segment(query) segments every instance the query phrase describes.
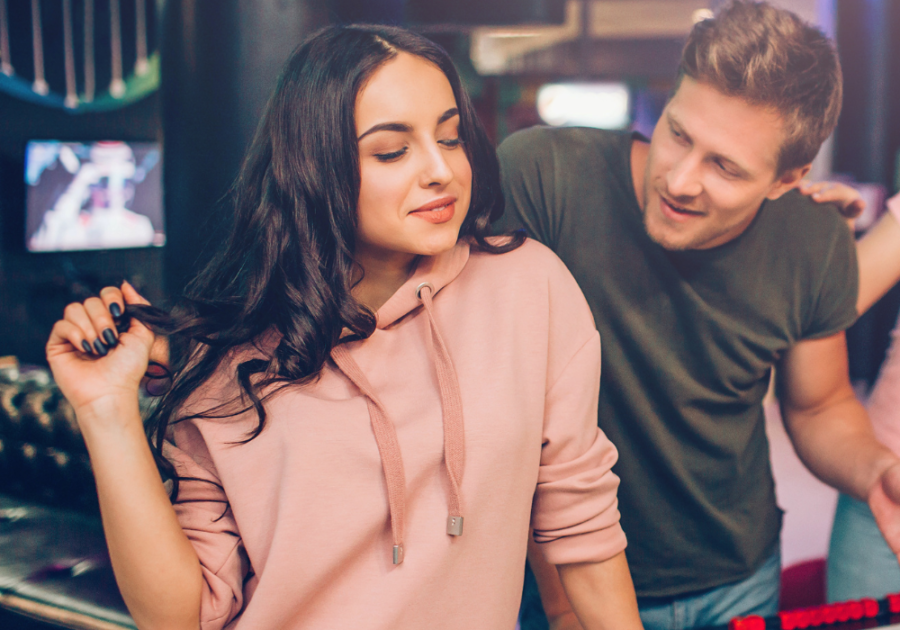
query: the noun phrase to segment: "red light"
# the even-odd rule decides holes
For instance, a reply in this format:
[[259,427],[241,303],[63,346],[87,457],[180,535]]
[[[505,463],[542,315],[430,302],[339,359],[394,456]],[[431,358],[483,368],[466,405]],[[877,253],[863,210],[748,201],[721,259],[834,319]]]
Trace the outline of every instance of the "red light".
[[795,630],[797,626],[796,625],[796,621],[794,612],[781,612],[777,614],[779,615],[781,622],[781,630]]
[[840,603],[836,604],[837,612],[837,620],[840,622],[847,622],[850,618],[850,608],[849,603],[845,602]]
[[824,620],[824,612],[823,607],[818,607],[809,609],[810,617],[810,626],[818,626],[823,624]]
[[894,594],[887,597],[888,602],[889,612],[895,614],[900,612],[900,594]]
[[863,611],[864,617],[869,618],[876,617],[879,613],[880,608],[878,603],[876,600],[869,598],[865,598],[860,601],[863,606]]

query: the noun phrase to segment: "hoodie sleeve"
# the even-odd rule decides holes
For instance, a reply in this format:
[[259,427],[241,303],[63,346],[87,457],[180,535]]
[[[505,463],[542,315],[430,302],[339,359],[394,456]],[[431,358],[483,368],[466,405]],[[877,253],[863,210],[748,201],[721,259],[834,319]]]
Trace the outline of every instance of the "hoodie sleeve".
[[244,601],[243,583],[251,571],[234,518],[224,491],[199,431],[188,421],[177,425],[174,434],[174,443],[165,443],[164,455],[173,463],[180,478],[179,491],[174,507],[178,519],[199,558],[204,579],[200,614],[201,630],[221,630],[241,612]]
[[617,494],[620,479],[611,471],[618,455],[615,447],[598,427],[597,418],[601,363],[601,344],[588,305],[570,273],[559,263],[561,270],[550,278],[550,322],[548,380],[545,401],[542,453],[532,515],[534,538],[550,564],[605,561],[620,552],[626,547],[626,538],[619,522]]

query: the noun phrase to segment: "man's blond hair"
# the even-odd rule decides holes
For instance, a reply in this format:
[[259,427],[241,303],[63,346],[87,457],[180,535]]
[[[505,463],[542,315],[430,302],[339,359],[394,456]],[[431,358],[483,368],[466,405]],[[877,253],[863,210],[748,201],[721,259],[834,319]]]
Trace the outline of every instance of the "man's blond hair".
[[837,123],[842,101],[842,75],[840,63],[831,41],[817,28],[804,22],[794,14],[765,3],[736,0],[715,16],[694,26],[684,50],[679,70],[679,82],[685,76],[713,87],[726,95],[738,97],[752,104],[771,108],[779,114],[784,124],[785,136],[778,159],[777,174],[811,163]]

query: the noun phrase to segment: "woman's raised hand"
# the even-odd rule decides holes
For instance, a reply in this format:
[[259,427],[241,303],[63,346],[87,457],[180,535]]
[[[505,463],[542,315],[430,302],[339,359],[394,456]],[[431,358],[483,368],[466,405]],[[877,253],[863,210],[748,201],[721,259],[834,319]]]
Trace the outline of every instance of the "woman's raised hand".
[[825,181],[813,183],[803,179],[798,185],[798,189],[801,193],[810,197],[815,201],[821,203],[831,203],[836,205],[847,222],[849,227],[853,230],[855,220],[865,208],[866,204],[857,190],[843,183]]
[[117,400],[136,400],[140,382],[147,370],[156,335],[136,319],[132,318],[127,332],[117,333],[114,320],[123,314],[125,304],[149,304],[130,284],[124,282],[121,288],[105,287],[98,297],[90,298],[82,303],[71,303],[64,309],[64,317],[54,325],[46,347],[46,355],[55,380],[80,420],[84,417]]

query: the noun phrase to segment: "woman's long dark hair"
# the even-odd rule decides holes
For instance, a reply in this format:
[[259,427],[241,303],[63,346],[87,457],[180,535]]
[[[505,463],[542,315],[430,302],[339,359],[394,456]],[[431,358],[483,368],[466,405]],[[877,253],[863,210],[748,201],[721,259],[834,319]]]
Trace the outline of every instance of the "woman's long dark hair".
[[[254,408],[259,423],[244,441],[257,437],[266,423],[263,389],[275,383],[301,383],[317,376],[345,328],[353,334],[341,340],[366,338],[375,330],[375,315],[350,295],[360,270],[353,258],[360,184],[360,171],[354,112],[358,92],[381,65],[405,51],[441,68],[452,88],[460,114],[459,133],[473,172],[471,205],[459,235],[486,252],[502,253],[518,247],[524,238],[519,234],[500,245],[489,243],[490,223],[504,212],[497,158],[447,53],[426,38],[399,28],[362,25],[326,27],[301,44],[287,61],[233,188],[234,220],[226,243],[187,288],[183,304],[168,315],[152,308],[128,307],[129,312],[169,338],[173,381],[147,422],[147,432],[163,475],[173,480],[172,498],[177,497],[178,479],[171,464],[163,456],[162,448],[170,423],[196,417],[228,417]],[[277,346],[263,357],[245,361],[235,367],[241,393],[237,410],[228,402],[204,412],[186,416],[181,410],[191,394],[214,374],[233,348],[257,341],[267,332],[276,332]]]

